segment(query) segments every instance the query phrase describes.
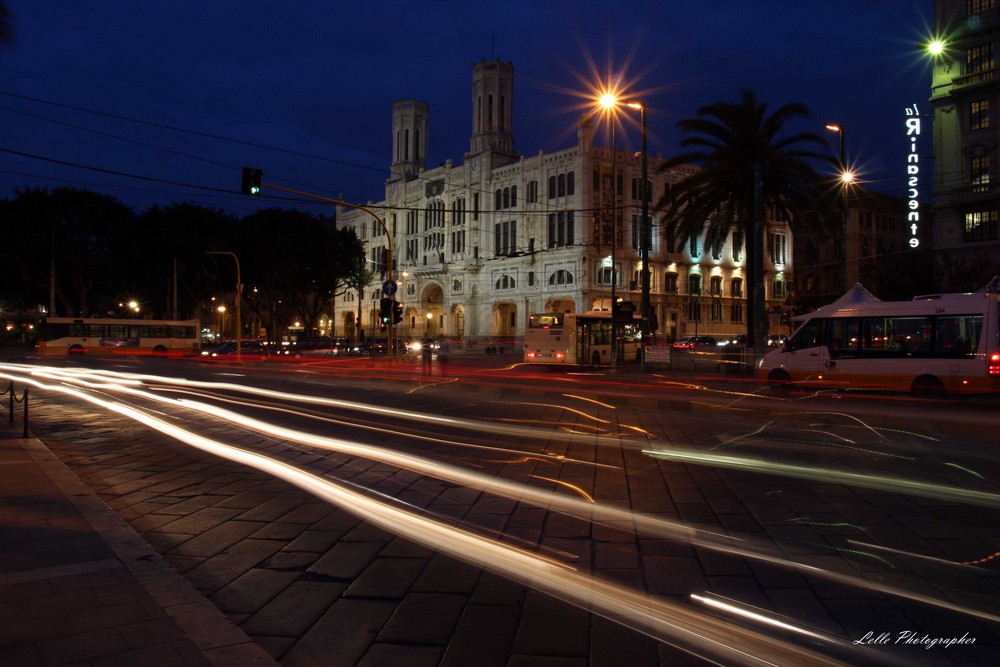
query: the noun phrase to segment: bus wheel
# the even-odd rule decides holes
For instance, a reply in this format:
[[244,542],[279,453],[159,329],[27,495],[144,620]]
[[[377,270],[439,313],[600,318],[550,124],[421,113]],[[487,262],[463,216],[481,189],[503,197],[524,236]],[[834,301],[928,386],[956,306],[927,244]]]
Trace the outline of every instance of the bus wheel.
[[790,392],[792,387],[791,376],[784,370],[777,369],[770,372],[767,379],[768,385],[772,393],[779,396],[787,396]]
[[85,348],[81,345],[75,344],[68,347],[68,355],[81,355],[85,354]]
[[160,345],[158,345],[153,348],[153,352],[154,356],[167,356],[167,347]]
[[592,356],[592,364],[595,366],[599,366],[601,361],[599,353],[595,351]]
[[916,378],[911,387],[911,393],[915,396],[921,398],[930,398],[937,399],[945,397],[946,391],[942,382],[934,376],[924,375]]

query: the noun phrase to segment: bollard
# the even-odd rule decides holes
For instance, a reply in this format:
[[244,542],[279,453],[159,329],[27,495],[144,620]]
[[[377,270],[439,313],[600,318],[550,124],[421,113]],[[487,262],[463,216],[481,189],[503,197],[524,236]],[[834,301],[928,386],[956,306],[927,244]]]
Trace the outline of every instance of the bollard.
[[26,385],[22,400],[24,405],[23,408],[23,438],[28,438],[29,400],[28,402],[29,393],[29,389]]

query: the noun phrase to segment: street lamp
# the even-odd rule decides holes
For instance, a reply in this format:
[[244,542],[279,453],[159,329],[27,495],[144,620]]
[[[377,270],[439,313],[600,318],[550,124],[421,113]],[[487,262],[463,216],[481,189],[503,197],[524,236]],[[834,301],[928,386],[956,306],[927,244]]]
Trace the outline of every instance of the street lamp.
[[839,243],[840,265],[840,294],[846,293],[848,288],[847,283],[847,244],[848,200],[848,187],[853,179],[853,175],[849,169],[846,161],[845,142],[845,131],[843,125],[831,123],[825,126],[829,131],[839,132],[839,156],[841,172],[842,201],[841,224]]
[[611,188],[612,192],[611,211],[612,220],[611,229],[612,235],[611,248],[611,367],[615,369],[617,361],[616,293],[617,273],[616,263],[618,226],[617,221],[617,184],[616,119],[613,113],[618,101],[616,96],[611,93],[605,93],[600,97],[599,102],[604,109],[608,112],[611,125],[611,140],[612,162]]
[[650,331],[651,315],[650,292],[650,267],[651,223],[649,219],[648,164],[647,137],[647,117],[644,103],[638,101],[627,103],[628,107],[640,110],[641,130],[641,182],[639,191],[641,199],[640,256],[642,266],[640,276],[641,290],[642,343],[645,348]]
[[206,251],[206,254],[219,255],[229,255],[234,259],[236,266],[236,357],[237,361],[241,361],[241,297],[242,287],[240,266],[239,261],[235,253],[227,251]]

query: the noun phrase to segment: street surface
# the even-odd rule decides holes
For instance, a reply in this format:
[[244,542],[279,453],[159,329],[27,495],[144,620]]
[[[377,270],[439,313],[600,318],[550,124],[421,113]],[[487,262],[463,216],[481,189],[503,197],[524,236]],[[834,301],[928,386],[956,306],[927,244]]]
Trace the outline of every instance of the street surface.
[[355,358],[314,358],[246,363],[184,359],[25,359],[0,365],[0,377],[31,388],[30,429],[204,595],[282,665],[432,665],[585,664],[598,665],[717,664],[988,665],[1000,660],[1000,419],[992,398],[931,402],[878,394],[773,396],[757,382],[707,373],[568,372],[524,367],[514,355],[455,356],[447,366]]

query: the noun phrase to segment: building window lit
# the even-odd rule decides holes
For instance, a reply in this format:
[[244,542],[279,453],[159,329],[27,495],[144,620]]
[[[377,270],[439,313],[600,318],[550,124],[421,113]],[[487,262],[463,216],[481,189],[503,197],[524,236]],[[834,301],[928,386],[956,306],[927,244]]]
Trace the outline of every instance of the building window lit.
[[990,106],[990,99],[983,99],[974,101],[970,103],[970,109],[969,130],[976,130],[987,129],[991,127]]
[[779,233],[768,233],[768,246],[770,258],[772,263],[778,265],[782,265],[787,263],[787,235]]
[[965,213],[965,224],[963,241],[967,242],[990,241],[997,239],[997,211],[977,211]]
[[988,72],[991,75],[995,67],[994,51],[992,42],[988,42],[968,49],[966,60],[966,75],[982,74],[985,76]]
[[991,179],[992,161],[991,156],[984,155],[970,157],[970,173],[971,183],[974,190],[979,192],[988,191]]

